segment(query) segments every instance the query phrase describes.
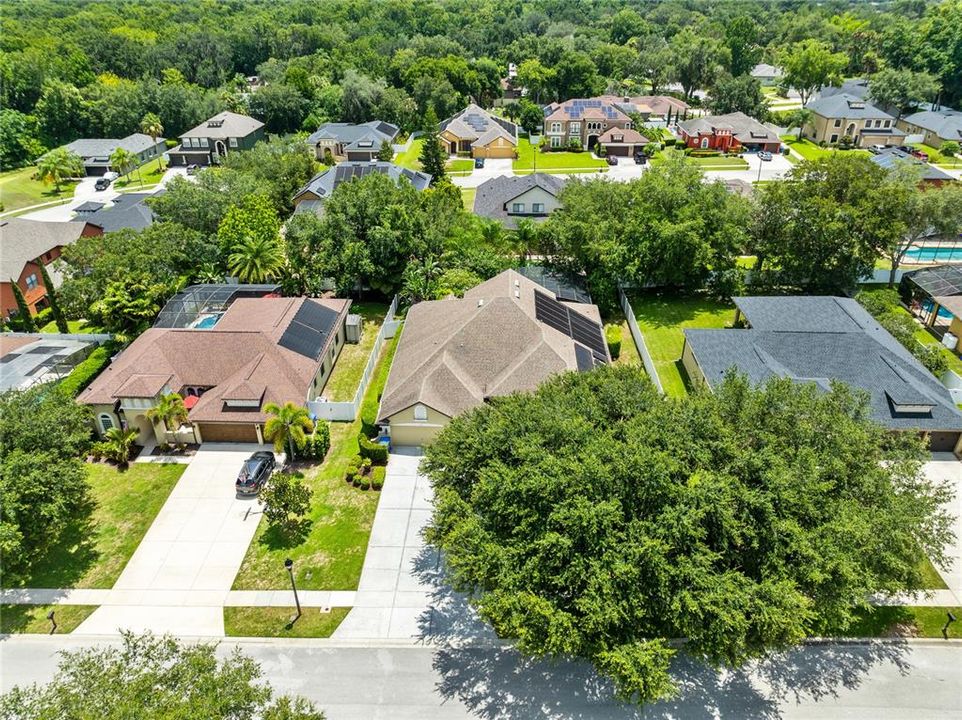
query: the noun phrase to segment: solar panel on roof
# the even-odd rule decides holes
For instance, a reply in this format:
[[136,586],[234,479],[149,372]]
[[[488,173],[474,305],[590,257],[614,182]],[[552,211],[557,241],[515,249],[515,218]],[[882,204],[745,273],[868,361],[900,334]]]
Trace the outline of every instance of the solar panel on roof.
[[338,314],[334,311],[311,301],[304,301],[278,342],[278,344],[297,353],[316,360],[324,347],[334,327]]
[[30,349],[26,351],[26,353],[33,354],[37,354],[54,353],[59,352],[66,349],[66,346],[41,345],[43,346]]
[[594,353],[602,358],[606,358],[605,342],[600,325],[564,305],[553,298],[539,291],[535,291],[535,311],[536,319],[561,332],[587,347]]
[[576,343],[575,348],[576,361],[578,370],[582,372],[590,370],[594,368],[594,359],[591,351],[581,345]]

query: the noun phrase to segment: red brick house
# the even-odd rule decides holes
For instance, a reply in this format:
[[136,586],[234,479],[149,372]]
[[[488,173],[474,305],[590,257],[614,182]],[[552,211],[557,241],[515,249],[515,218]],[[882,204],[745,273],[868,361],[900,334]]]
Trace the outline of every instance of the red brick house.
[[[47,305],[46,299],[47,291],[42,279],[41,266],[48,266],[60,256],[63,246],[71,244],[80,237],[102,235],[102,229],[89,223],[76,221],[64,222],[44,222],[14,218],[0,221],[0,311],[6,319],[18,311],[13,289],[14,282],[21,288],[31,313],[36,313]],[[48,268],[52,280],[57,283],[57,273]]]
[[678,123],[680,137],[687,147],[724,152],[742,150],[766,150],[770,152],[778,152],[781,144],[778,136],[758,121],[740,112],[723,115],[709,116],[697,118]]

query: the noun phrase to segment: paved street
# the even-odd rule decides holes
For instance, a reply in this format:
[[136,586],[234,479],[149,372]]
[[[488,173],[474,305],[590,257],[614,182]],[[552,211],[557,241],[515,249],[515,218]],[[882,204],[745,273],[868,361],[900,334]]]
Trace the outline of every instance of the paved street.
[[[794,650],[750,669],[719,673],[687,660],[676,662],[673,675],[680,688],[678,698],[639,710],[613,700],[608,684],[598,679],[585,664],[569,662],[524,662],[512,649],[497,647],[460,648],[445,646],[338,647],[324,641],[274,641],[233,643],[224,641],[219,650],[223,655],[236,646],[262,664],[265,679],[278,691],[301,694],[317,702],[331,720],[539,720],[707,720],[712,717],[745,720],[802,720],[845,717],[851,720],[962,719],[962,646],[942,644],[815,645]],[[48,681],[53,675],[59,649],[76,649],[96,643],[95,639],[72,636],[19,636],[0,643],[3,691],[16,684]]]

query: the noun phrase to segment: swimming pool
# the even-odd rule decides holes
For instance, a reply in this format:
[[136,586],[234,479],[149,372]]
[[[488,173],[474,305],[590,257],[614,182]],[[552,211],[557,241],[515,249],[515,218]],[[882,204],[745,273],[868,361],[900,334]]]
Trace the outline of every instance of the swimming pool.
[[962,246],[955,247],[949,246],[947,247],[914,247],[908,250],[905,255],[906,258],[916,262],[944,262],[953,261],[962,262]]
[[[950,320],[954,317],[952,313],[940,306],[938,312],[938,316],[945,319]],[[921,303],[922,307],[925,311],[930,313],[933,307],[933,302],[930,300],[926,300]]]
[[213,314],[204,316],[197,321],[193,326],[196,329],[209,329],[215,326],[221,317],[221,314]]

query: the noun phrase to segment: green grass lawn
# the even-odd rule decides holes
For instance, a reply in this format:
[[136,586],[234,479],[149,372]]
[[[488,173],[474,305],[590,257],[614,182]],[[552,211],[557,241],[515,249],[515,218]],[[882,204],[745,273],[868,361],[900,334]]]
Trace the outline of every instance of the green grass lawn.
[[408,150],[404,152],[396,154],[393,161],[397,165],[414,170],[420,170],[421,168],[419,157],[423,143],[422,138],[417,138],[412,141]]
[[689,157],[688,161],[700,166],[704,170],[708,171],[717,170],[741,170],[748,169],[749,165],[747,161],[739,157]]
[[621,329],[621,347],[619,357],[613,361],[613,365],[630,365],[642,367],[643,365],[640,355],[635,344],[629,328],[627,320],[621,311],[617,310],[610,313],[604,320],[605,326],[612,325],[619,325]]
[[[962,376],[962,359],[949,349],[944,347],[941,342],[924,328],[920,327],[915,331],[915,339],[924,345],[935,345],[939,346],[948,363],[949,369]],[[898,309],[908,313],[903,307]]]
[[920,568],[923,576],[922,587],[918,588],[921,590],[928,590],[947,589],[947,585],[931,561],[926,558]]
[[[289,582],[283,563],[286,558],[294,560],[297,586],[306,590],[353,590],[357,587],[379,496],[377,492],[360,490],[344,481],[347,465],[358,452],[357,435],[362,425],[359,418],[351,423],[331,423],[331,448],[323,463],[304,470],[305,482],[314,492],[309,513],[310,528],[303,538],[289,538],[272,528],[262,519],[233,585],[234,590],[285,589]],[[365,396],[361,417],[371,417],[375,414],[379,395],[384,387],[399,335],[384,346],[375,376]]]
[[330,612],[322,613],[319,608],[303,608],[301,616],[292,624],[290,619],[296,615],[296,607],[223,607],[226,636],[243,637],[314,638],[329,638],[350,610],[349,608],[331,608]]
[[161,158],[156,158],[143,165],[138,169],[131,172],[127,178],[122,177],[114,182],[114,188],[118,190],[131,191],[139,189],[143,187],[157,185],[165,172],[160,169]]
[[453,176],[463,176],[470,175],[474,169],[474,160],[469,158],[454,158],[448,160],[446,164],[446,171]]
[[[104,332],[104,328],[93,325],[89,325],[87,320],[67,320],[69,334],[95,334]],[[58,333],[59,331],[55,321],[51,321],[40,329],[40,332],[47,333]]]
[[513,170],[518,171],[526,171],[533,172],[535,167],[535,155],[537,151],[537,172],[559,173],[567,172],[573,169],[584,169],[591,171],[600,168],[607,168],[607,164],[604,159],[595,158],[588,152],[541,152],[531,145],[527,138],[519,138],[518,149],[519,158],[513,161]]
[[962,167],[962,158],[957,156],[949,157],[943,155],[936,149],[922,143],[915,143],[910,145],[911,147],[926,153],[928,155],[930,163],[946,167]]
[[839,150],[829,147],[821,147],[807,139],[798,140],[795,134],[781,136],[782,142],[789,146],[799,154],[806,160],[814,160],[831,155],[836,152],[841,152],[859,155],[868,156],[871,154],[866,150],[859,149],[843,150]]
[[460,188],[464,209],[469,212],[473,212],[474,203],[477,190],[477,188]]
[[364,320],[362,336],[359,344],[345,343],[337,359],[332,372],[321,394],[330,401],[352,401],[388,308],[386,303],[352,302],[350,312],[360,314]]
[[60,192],[56,192],[52,185],[48,186],[41,183],[32,177],[36,170],[34,165],[19,169],[0,173],[0,202],[3,206],[3,211],[8,212],[39,204],[72,199],[77,182],[73,181],[62,183]]
[[36,588],[111,588],[187,466],[172,464],[133,464],[124,472],[104,463],[86,465],[90,487],[91,507],[67,528],[61,540],[46,557],[39,560],[21,586]]
[[50,634],[51,624],[47,617],[49,611],[54,610],[57,627],[55,634],[65,634],[70,633],[98,607],[94,605],[1,605],[0,610],[0,633],[6,634],[15,633],[40,634]]
[[642,295],[632,299],[632,306],[638,324],[667,396],[679,397],[687,394],[687,377],[681,362],[685,328],[724,328],[734,321],[734,305],[702,297],[666,297],[658,295]]
[[[962,607],[923,607],[881,606],[858,613],[859,618],[853,625],[843,632],[827,634],[829,636],[862,637],[889,637],[895,635],[897,626],[911,629],[910,635],[926,638],[942,638],[941,630],[947,619],[947,612],[951,612],[958,618],[962,619]],[[951,639],[962,639],[962,621],[958,621],[949,626],[947,635]]]

